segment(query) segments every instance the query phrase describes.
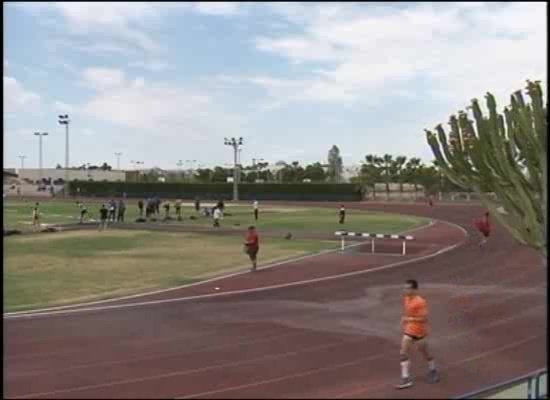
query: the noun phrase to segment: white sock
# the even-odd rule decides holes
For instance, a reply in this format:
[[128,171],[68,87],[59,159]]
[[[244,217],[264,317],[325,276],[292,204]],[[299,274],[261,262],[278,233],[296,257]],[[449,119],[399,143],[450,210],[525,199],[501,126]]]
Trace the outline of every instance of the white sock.
[[431,360],[429,360],[428,365],[429,365],[429,369],[431,370],[435,370],[436,369],[435,362],[433,359]]
[[401,374],[402,378],[409,378],[409,372],[410,362],[408,359],[407,361],[403,361],[399,364],[401,364]]

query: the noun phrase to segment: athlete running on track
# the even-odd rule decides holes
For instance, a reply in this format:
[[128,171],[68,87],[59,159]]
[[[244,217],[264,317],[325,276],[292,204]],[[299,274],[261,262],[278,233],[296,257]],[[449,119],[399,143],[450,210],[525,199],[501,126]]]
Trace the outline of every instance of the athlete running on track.
[[412,346],[416,344],[420,352],[428,363],[429,368],[428,379],[428,383],[436,383],[439,379],[439,375],[432,357],[428,350],[426,338],[428,334],[428,310],[426,300],[418,294],[418,283],[415,279],[406,280],[406,285],[404,289],[404,314],[402,318],[403,334],[400,351],[401,371],[401,383],[395,387],[401,389],[407,388],[413,385],[413,381],[410,375],[410,363],[409,356]]
[[481,235],[481,240],[479,244],[481,248],[487,241],[491,233],[491,225],[489,219],[489,212],[485,212],[484,216],[480,219],[474,221],[474,225]]

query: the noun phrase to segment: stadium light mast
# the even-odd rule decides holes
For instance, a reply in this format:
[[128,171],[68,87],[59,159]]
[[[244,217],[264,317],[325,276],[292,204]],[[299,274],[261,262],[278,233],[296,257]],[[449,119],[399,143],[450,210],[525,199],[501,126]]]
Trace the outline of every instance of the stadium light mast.
[[124,153],[120,152],[116,152],[114,153],[117,158],[117,170],[120,170],[120,156]]
[[59,124],[64,125],[65,125],[66,140],[65,141],[65,181],[68,182],[69,157],[69,126],[70,122],[69,117],[66,113],[65,115],[59,115],[59,119],[58,120]]
[[48,136],[48,133],[46,132],[41,133],[39,132],[35,132],[34,135],[39,137],[39,171],[40,181],[42,181],[43,177],[43,172],[42,153],[42,140],[44,136]]
[[25,155],[21,155],[17,157],[20,158],[21,162],[21,169],[24,169],[24,161],[27,156]]
[[144,161],[140,161],[132,160],[130,162],[134,167],[134,169],[136,173],[136,182],[140,181],[139,180],[139,176],[138,165],[143,165],[144,163]]
[[198,161],[196,160],[186,160],[185,162],[191,167],[187,167],[190,172],[189,179],[189,181],[191,181],[193,176],[194,176],[194,164]]
[[237,138],[233,137],[231,138],[224,138],[224,145],[231,146],[234,151],[234,162],[233,185],[233,201],[239,201],[238,186],[239,180],[238,165],[237,161],[239,149],[243,144],[243,138],[241,137]]

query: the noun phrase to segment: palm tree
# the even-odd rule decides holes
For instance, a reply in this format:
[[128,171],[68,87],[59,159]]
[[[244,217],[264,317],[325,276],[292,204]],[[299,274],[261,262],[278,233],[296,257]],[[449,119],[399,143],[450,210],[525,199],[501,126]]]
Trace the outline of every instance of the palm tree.
[[376,183],[380,180],[381,172],[382,159],[375,155],[370,154],[365,157],[366,163],[362,167],[361,174],[365,179],[368,185],[372,186],[373,200],[377,199],[376,198]]
[[390,199],[390,182],[392,178],[392,170],[394,166],[394,161],[393,156],[389,154],[385,154],[382,159],[382,162],[381,162],[384,174],[384,178],[386,189],[386,200],[389,201]]
[[403,198],[403,184],[405,176],[404,170],[404,166],[406,162],[407,158],[406,156],[397,156],[393,163],[392,168],[393,178],[396,178],[399,183],[400,193],[400,200],[404,199]]
[[405,167],[405,171],[408,183],[412,183],[414,187],[414,198],[416,201],[417,195],[418,183],[419,173],[422,163],[420,158],[416,158],[412,157],[414,158],[409,159]]

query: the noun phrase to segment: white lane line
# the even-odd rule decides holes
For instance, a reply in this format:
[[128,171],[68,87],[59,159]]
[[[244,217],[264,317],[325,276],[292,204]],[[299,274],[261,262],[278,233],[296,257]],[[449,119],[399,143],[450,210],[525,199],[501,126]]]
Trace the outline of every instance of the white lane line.
[[[356,360],[340,364],[327,366],[309,370],[300,373],[290,374],[282,377],[257,381],[252,383],[203,392],[199,393],[195,393],[181,397],[175,397],[175,399],[179,399],[198,398],[204,396],[209,396],[221,393],[250,388],[272,383],[281,382],[285,380],[300,378],[327,371],[340,369],[365,362],[380,358],[386,355],[385,353],[380,353]],[[472,361],[495,354],[531,341],[542,336],[540,335],[533,335],[524,339],[492,349],[483,353],[479,354],[452,364],[440,370],[445,370],[453,366]],[[382,386],[382,384],[369,386],[369,388],[376,386]],[[365,391],[364,387],[361,392]],[[382,383],[386,384],[387,382]]]
[[257,363],[267,360],[275,360],[307,353],[311,353],[320,350],[337,347],[354,343],[364,342],[365,338],[360,338],[341,340],[334,340],[329,343],[307,347],[304,349],[266,355],[248,360],[243,360],[231,362],[226,362],[188,370],[171,372],[158,375],[141,377],[89,385],[38,393],[33,393],[20,396],[16,396],[11,398],[22,398],[50,396],[54,395],[79,391],[109,387],[125,384],[130,384],[177,376],[184,376],[214,370],[224,369]]
[[400,266],[432,258],[450,251],[460,246],[466,242],[469,235],[463,228],[455,224],[447,222],[442,222],[451,225],[453,225],[463,231],[465,238],[460,242],[446,247],[434,253],[418,257],[365,270],[363,270],[300,281],[262,287],[207,294],[168,299],[107,306],[81,308],[70,310],[65,310],[46,312],[28,312],[24,314],[18,314],[4,315],[5,320],[9,319],[34,318],[53,316],[64,316],[77,313],[82,313],[92,311],[97,311],[132,308],[144,306],[180,302],[194,300],[259,292],[303,285],[321,282],[353,276],[372,273],[394,268]]
[[[33,310],[4,313],[4,318],[22,315],[28,315],[53,311],[71,309],[79,307],[116,302],[131,299],[165,293],[191,287],[209,283],[224,279],[246,274],[249,273],[249,266],[238,267],[240,270],[234,273],[226,274],[214,277],[206,280],[179,286],[148,292],[108,299],[82,303],[73,304],[62,306],[51,307]],[[339,252],[340,248],[329,250],[323,250],[319,252],[268,264],[259,268],[263,270],[319,256]],[[435,224],[435,220],[431,219],[427,224],[398,233],[402,234],[429,228]],[[345,249],[353,248],[365,243],[361,242],[345,246]]]
[[[336,347],[353,343],[366,341],[364,337],[357,339],[340,340],[334,343],[319,345],[300,350],[291,351],[269,355],[265,355],[255,359],[225,363],[213,365],[187,370],[170,372],[158,375],[154,375],[102,383],[44,392],[33,393],[12,397],[13,398],[28,398],[41,397],[93,389],[97,389],[127,384],[131,384],[179,376],[184,376],[219,369],[224,369],[257,363],[267,360],[275,360],[306,353],[314,352],[325,348]],[[194,393],[194,394],[176,398],[194,398],[200,396],[239,389],[246,387],[253,386],[290,379],[300,376],[305,376],[327,370],[337,369],[390,355],[388,352],[374,354],[352,361],[337,365],[332,365],[318,369],[311,370],[300,373],[296,376],[292,375],[287,375],[273,380],[259,381],[249,384],[219,389],[211,392]],[[451,335],[445,336],[438,338],[434,338],[433,342],[441,343],[473,335],[477,332],[486,330],[496,326],[503,325],[517,318],[517,314],[510,317],[500,318],[481,326]],[[498,347],[497,349],[503,349],[511,347],[543,336],[539,334],[531,336],[528,338]],[[535,310],[544,306],[538,306],[521,315],[524,317],[528,314],[533,314]],[[465,360],[469,361],[476,359],[481,355],[478,354]],[[487,352],[480,354],[491,355],[496,349],[492,349]]]

